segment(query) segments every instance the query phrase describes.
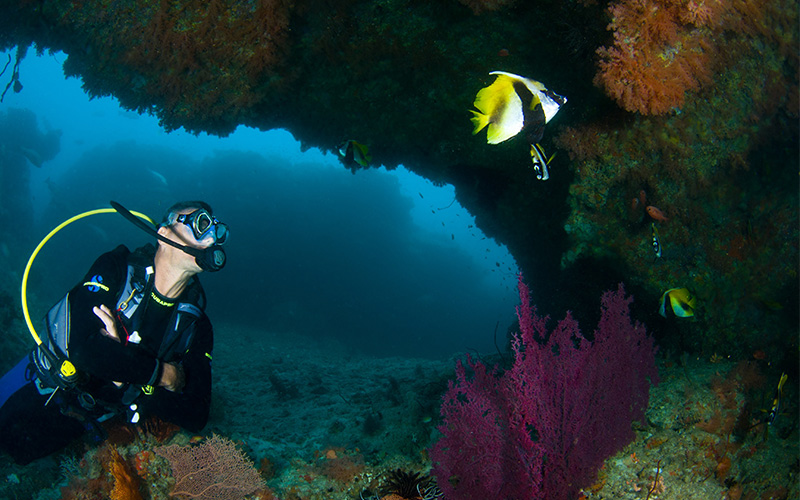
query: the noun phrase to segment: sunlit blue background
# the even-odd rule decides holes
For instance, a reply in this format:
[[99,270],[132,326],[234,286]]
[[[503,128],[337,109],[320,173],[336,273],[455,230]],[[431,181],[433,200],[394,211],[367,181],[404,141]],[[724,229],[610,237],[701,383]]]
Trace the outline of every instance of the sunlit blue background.
[[[37,240],[62,220],[81,212],[106,205],[110,198],[157,218],[174,200],[203,198],[214,206],[216,214],[233,228],[227,269],[203,279],[210,301],[209,312],[214,322],[239,325],[248,332],[267,329],[338,338],[343,342],[373,354],[438,357],[469,349],[493,352],[495,330],[500,343],[514,318],[516,265],[506,249],[481,233],[470,214],[457,203],[452,186],[439,187],[403,169],[372,169],[351,174],[334,156],[312,148],[305,153],[287,130],[262,131],[241,127],[227,138],[162,131],[155,118],[123,110],[112,97],[89,100],[78,79],[65,79],[61,67],[65,54],[36,56],[31,50],[20,66],[21,93],[8,92],[0,109],[27,108],[37,114],[40,130],[61,129],[61,153],[38,169],[31,165],[30,187],[34,210],[34,233]],[[31,283],[43,301],[54,300],[78,279],[95,256],[121,242],[133,248],[148,238],[119,217],[97,216],[71,226],[51,242],[38,263]],[[465,140],[470,140],[468,120],[464,119]]]

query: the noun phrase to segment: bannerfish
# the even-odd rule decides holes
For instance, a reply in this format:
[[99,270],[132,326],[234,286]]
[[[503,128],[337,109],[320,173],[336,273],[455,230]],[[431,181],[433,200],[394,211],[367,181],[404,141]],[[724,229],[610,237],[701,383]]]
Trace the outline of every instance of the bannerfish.
[[515,136],[524,130],[526,138],[531,145],[531,157],[538,179],[545,180],[549,177],[547,166],[551,158],[547,160],[542,147],[537,143],[542,139],[545,125],[553,118],[563,104],[567,102],[566,98],[549,90],[540,82],[507,72],[495,71],[489,75],[498,75],[494,82],[478,92],[473,104],[479,111],[472,110],[473,135],[487,127],[487,144],[498,144]]
[[534,170],[537,175],[537,179],[542,180],[549,180],[549,174],[547,167],[555,156],[556,153],[547,158],[542,147],[538,144],[531,144],[531,150],[530,152]]
[[351,169],[358,168],[357,165],[364,168],[369,167],[371,159],[367,146],[366,146],[354,140],[346,140],[337,147],[337,154],[340,160],[346,167]]
[[662,294],[660,301],[659,313],[666,318],[666,305],[667,299],[669,299],[670,307],[676,317],[690,317],[694,316],[694,310],[696,307],[696,297],[686,288],[671,288]]
[[654,223],[651,223],[652,244],[656,257],[659,258],[662,256],[662,249],[658,232],[656,227]]
[[783,387],[788,377],[787,373],[782,373],[777,388],[772,405],[767,418],[768,425],[772,425],[777,417],[781,410],[781,404],[783,396]]

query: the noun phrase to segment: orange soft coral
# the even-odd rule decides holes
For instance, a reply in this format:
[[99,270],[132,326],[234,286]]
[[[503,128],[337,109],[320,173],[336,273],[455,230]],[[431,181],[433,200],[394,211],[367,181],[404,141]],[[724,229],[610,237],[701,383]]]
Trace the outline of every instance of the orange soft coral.
[[644,115],[655,115],[667,113],[674,108],[680,108],[683,104],[685,91],[695,89],[702,83],[708,81],[710,76],[707,71],[708,55],[703,49],[678,51],[674,49],[658,53],[650,52],[635,47],[616,46],[598,50],[601,60],[599,64],[600,70],[595,80],[596,84],[603,86],[609,96],[618,101],[625,110],[638,112]]
[[111,500],[144,500],[139,490],[137,478],[134,474],[131,467],[126,463],[117,450],[112,448],[111,451],[111,461],[105,465],[108,472],[114,477],[114,485],[110,495]]
[[599,68],[595,83],[600,86],[625,109],[647,115],[663,114],[683,105],[685,92],[696,88],[710,80],[711,73],[709,66],[712,50],[709,40],[710,33],[700,28],[712,22],[712,17],[717,15],[717,0],[622,0],[608,7],[613,19],[608,28],[614,31],[614,43],[612,47],[601,47],[597,52],[600,57]]

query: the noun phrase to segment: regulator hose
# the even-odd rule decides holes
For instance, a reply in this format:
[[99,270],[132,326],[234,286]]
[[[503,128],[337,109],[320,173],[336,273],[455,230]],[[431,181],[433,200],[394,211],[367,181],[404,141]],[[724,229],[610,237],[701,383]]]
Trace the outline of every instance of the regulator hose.
[[[43,342],[37,333],[30,318],[27,300],[27,282],[32,265],[36,257],[45,244],[57,233],[62,229],[72,223],[88,216],[105,213],[116,213],[119,211],[114,208],[102,208],[85,212],[72,217],[61,223],[47,234],[36,247],[29,258],[23,274],[21,289],[21,301],[25,322],[37,346],[42,346]],[[154,225],[156,224],[147,216],[139,212],[132,211],[131,213],[143,220],[147,221]]]

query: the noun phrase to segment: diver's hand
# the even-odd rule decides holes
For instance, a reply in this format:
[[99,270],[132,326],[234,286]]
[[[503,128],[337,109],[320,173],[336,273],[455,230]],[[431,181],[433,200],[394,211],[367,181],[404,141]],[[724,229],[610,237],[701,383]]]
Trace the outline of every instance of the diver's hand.
[[170,363],[165,363],[162,370],[162,374],[158,385],[172,392],[180,392],[183,388],[185,384],[185,372],[181,366]]
[[[117,332],[116,321],[109,308],[105,305],[101,305],[100,307],[95,306],[93,309],[94,314],[102,321],[105,327],[100,330],[101,334],[110,338],[118,342],[122,342]],[[122,387],[124,384],[118,381],[111,381],[118,387]]]
[[105,327],[101,330],[101,334],[111,338],[119,342],[121,341],[117,331],[116,321],[110,309],[105,305],[93,307],[93,312],[103,323]]

